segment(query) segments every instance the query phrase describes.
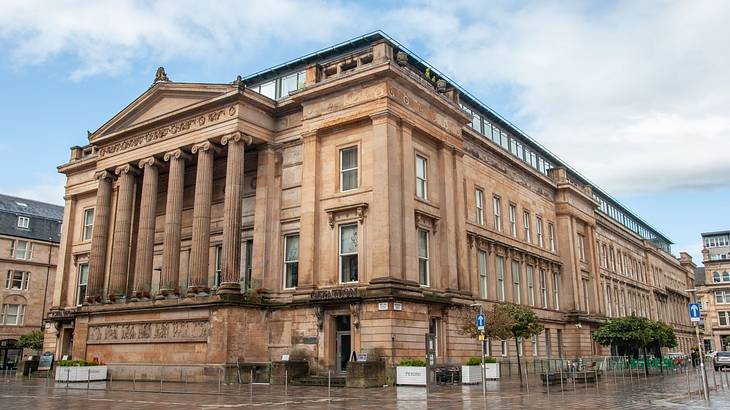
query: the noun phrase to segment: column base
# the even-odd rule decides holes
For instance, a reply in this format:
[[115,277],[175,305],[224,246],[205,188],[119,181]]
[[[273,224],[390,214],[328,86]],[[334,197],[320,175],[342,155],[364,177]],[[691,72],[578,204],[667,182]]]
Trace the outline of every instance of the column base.
[[229,295],[236,294],[241,295],[241,287],[239,282],[223,282],[219,287],[216,293],[218,295]]
[[126,295],[116,294],[112,294],[108,295],[107,300],[103,303],[108,304],[113,304],[126,303],[127,301]]
[[189,286],[186,295],[186,297],[190,298],[197,297],[205,297],[210,295],[211,291],[209,287],[205,286]]

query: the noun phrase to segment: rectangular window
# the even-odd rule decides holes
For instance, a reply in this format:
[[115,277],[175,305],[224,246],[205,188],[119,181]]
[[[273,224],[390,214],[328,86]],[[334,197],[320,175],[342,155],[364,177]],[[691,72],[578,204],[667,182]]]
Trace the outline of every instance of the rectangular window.
[[536,229],[537,241],[537,245],[542,248],[544,246],[543,233],[543,225],[542,218],[540,217],[536,217]]
[[339,257],[340,281],[343,283],[358,281],[358,225],[356,223],[352,224],[340,225],[339,230],[340,235],[339,248]]
[[619,291],[617,287],[615,287],[614,290],[614,316],[619,317],[620,315],[620,306]]
[[719,324],[721,326],[730,326],[730,312],[726,311],[722,311],[724,312],[718,312]]
[[24,320],[25,309],[25,305],[15,304],[4,304],[2,311],[2,317],[0,323],[7,325],[18,326],[23,324]]
[[494,195],[493,200],[494,225],[494,226],[497,231],[500,232],[502,231],[501,218],[501,200],[499,197],[495,196]]
[[286,288],[296,288],[298,284],[298,263],[299,241],[299,234],[292,234],[284,236],[284,247],[285,251],[284,260],[284,275],[285,279],[284,286]]
[[358,187],[358,147],[351,147],[340,150],[340,188],[342,192],[352,190]]
[[612,294],[610,285],[605,285],[604,284],[605,288],[606,308],[607,316],[611,317],[612,315]]
[[497,280],[497,284],[498,300],[503,302],[505,299],[504,273],[504,260],[502,256],[497,256],[496,258]]
[[503,356],[507,356],[508,354],[507,345],[507,341],[503,340],[501,342],[501,355]]
[[552,348],[551,350],[551,336],[550,329],[546,328],[544,331],[545,337],[545,347],[547,359],[551,357]]
[[477,224],[482,225],[484,224],[484,220],[483,197],[483,192],[480,188],[475,190],[476,213],[476,220]]
[[585,239],[583,235],[578,233],[577,238],[578,244],[578,250],[579,256],[581,261],[586,261],[585,246]]
[[582,279],[583,297],[583,303],[586,313],[590,314],[589,297],[589,289],[588,280],[584,279]]
[[520,278],[521,275],[519,263],[515,261],[512,261],[511,266],[513,283],[514,303],[519,305],[521,302]]
[[214,265],[215,269],[214,274],[214,287],[218,287],[221,283],[222,267],[222,247],[223,246],[219,245],[215,247],[215,256]]
[[541,295],[541,301],[542,307],[546,309],[548,308],[547,289],[547,283],[546,272],[544,269],[540,269],[539,272],[540,289]]
[[557,336],[558,350],[558,354],[561,359],[563,356],[563,344],[562,331],[561,329],[557,329]]
[[422,199],[427,199],[427,160],[423,157],[419,155],[416,155],[416,196]]
[[245,241],[245,252],[246,250],[245,259],[245,269],[244,290],[251,289],[252,285],[252,267],[253,245],[253,241],[254,240],[250,239]]
[[89,267],[88,263],[83,263],[78,265],[78,273],[77,298],[77,305],[81,305],[84,303],[86,296],[88,281],[88,277]]
[[527,265],[526,272],[527,278],[528,296],[529,306],[535,306],[535,302],[534,281],[534,269],[532,265]]
[[480,250],[478,253],[478,262],[479,278],[480,294],[483,299],[487,299],[488,295],[487,270],[487,252]]
[[531,337],[532,351],[533,356],[538,356],[538,339],[537,335],[534,335]]
[[91,240],[93,231],[94,208],[84,209],[83,223],[82,234],[82,240],[86,241]]
[[518,356],[523,356],[523,341],[522,337],[518,337],[517,340],[517,352]]
[[556,251],[555,234],[554,226],[552,223],[548,223],[548,231],[549,239],[550,251],[554,252]]
[[6,288],[13,290],[27,290],[29,285],[30,272],[16,271],[8,271],[6,278]]
[[510,203],[508,213],[509,211],[509,216],[510,232],[513,237],[517,237],[516,220],[516,206],[511,204]]
[[27,229],[29,229],[30,218],[24,216],[20,216],[18,217],[17,226],[18,228]]
[[14,245],[11,249],[11,257],[20,260],[28,260],[32,259],[32,252],[33,244],[28,241],[18,240],[14,241]]
[[418,243],[418,257],[419,279],[420,286],[429,286],[430,282],[429,273],[429,232],[422,229],[417,229]]
[[553,291],[554,307],[557,311],[558,310],[560,309],[559,298],[559,276],[557,272],[553,272],[552,276],[553,278]]
[[530,215],[528,211],[523,211],[523,222],[524,240],[529,243],[531,243],[530,221]]
[[726,304],[730,303],[730,291],[715,291],[715,295],[716,303],[719,304]]

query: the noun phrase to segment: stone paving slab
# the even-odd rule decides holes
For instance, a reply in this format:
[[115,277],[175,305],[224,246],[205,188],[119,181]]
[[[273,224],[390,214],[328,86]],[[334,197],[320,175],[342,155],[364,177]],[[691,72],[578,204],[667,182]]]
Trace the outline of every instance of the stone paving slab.
[[[68,384],[36,379],[0,379],[0,409],[96,409],[111,410],[158,409],[223,409],[276,408],[317,409],[446,409],[548,409],[555,408],[578,409],[642,409],[653,408],[682,409],[730,409],[730,386],[717,387],[717,391],[712,393],[711,405],[707,407],[695,391],[690,400],[686,375],[675,374],[662,377],[638,378],[607,378],[597,385],[583,385],[568,383],[560,391],[560,386],[550,386],[550,392],[535,379],[528,380],[529,388],[520,389],[517,380],[503,380],[499,382],[489,382],[486,401],[483,397],[481,385],[461,386],[434,386],[429,388],[411,387],[356,389],[294,386],[246,385],[220,385],[203,384],[159,383],[104,382]],[[690,388],[697,388],[690,377]]]

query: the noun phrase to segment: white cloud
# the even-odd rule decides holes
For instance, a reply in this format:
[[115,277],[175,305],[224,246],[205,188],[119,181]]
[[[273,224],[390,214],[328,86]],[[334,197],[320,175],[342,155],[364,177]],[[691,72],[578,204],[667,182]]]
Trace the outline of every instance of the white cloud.
[[183,58],[198,63],[226,64],[262,55],[273,47],[288,47],[306,53],[318,45],[327,45],[347,39],[353,33],[367,31],[376,24],[402,42],[422,45],[422,55],[491,105],[509,106],[513,122],[530,131],[533,137],[608,191],[622,193],[730,185],[730,163],[726,157],[730,147],[730,55],[726,46],[730,33],[730,2],[529,3],[525,5],[457,1],[433,3],[421,1],[399,3],[387,12],[376,8],[390,3],[336,3],[311,0],[205,2],[190,0],[66,2],[0,1],[0,40],[10,45],[13,61],[20,66],[47,63],[58,56],[73,57],[77,65],[69,75],[73,80],[95,75],[124,74],[134,62],[161,61]]
[[[24,183],[7,186],[0,186],[0,192],[8,195],[35,200],[60,205],[64,205],[64,187],[65,177],[56,173],[51,174],[36,174],[26,177]],[[7,183],[13,181],[4,181]]]

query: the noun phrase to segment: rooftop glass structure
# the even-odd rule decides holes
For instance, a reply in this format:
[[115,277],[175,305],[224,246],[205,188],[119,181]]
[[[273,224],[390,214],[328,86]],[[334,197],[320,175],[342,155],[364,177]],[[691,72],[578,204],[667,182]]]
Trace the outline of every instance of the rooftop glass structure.
[[257,73],[244,77],[243,82],[247,87],[275,100],[286,98],[290,92],[304,87],[305,69],[312,64],[325,64],[330,61],[343,58],[350,54],[354,55],[372,46],[374,41],[385,41],[393,47],[394,52],[403,51],[408,54],[408,62],[422,73],[428,68],[430,72],[445,80],[460,93],[461,108],[472,118],[469,127],[483,137],[540,173],[546,175],[549,169],[556,167],[565,167],[570,179],[584,185],[592,186],[593,199],[599,204],[597,211],[648,241],[658,248],[671,253],[671,240],[644,221],[603,190],[591,182],[516,126],[504,118],[448,77],[434,68],[405,47],[381,31],[376,31],[318,51]]

